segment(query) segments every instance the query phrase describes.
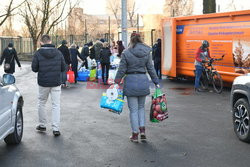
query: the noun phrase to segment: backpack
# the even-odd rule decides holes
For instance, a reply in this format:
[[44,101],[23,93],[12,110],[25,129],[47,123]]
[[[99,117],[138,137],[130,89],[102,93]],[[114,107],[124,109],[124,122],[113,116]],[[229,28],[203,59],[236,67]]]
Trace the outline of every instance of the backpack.
[[94,47],[91,47],[90,50],[90,57],[89,55],[90,59],[95,59],[95,51]]

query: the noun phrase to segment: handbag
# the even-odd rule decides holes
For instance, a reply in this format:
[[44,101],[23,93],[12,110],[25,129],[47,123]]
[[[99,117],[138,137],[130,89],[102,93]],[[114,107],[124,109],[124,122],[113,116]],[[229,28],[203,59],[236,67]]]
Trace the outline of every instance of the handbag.
[[11,68],[10,65],[13,60],[14,56],[13,54],[11,61],[9,62],[11,63],[5,63],[4,66],[4,70],[6,71],[10,69]]

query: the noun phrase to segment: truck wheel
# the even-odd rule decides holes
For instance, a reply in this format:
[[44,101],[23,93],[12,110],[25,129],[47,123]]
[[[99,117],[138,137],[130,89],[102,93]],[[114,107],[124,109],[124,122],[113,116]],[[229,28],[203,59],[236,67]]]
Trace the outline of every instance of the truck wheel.
[[232,116],[233,118],[234,130],[239,139],[245,142],[250,142],[250,130],[249,123],[250,123],[249,119],[250,113],[250,109],[248,101],[244,98],[241,98],[234,104]]
[[19,144],[21,141],[23,133],[23,121],[22,106],[18,105],[16,115],[15,124],[14,131],[13,133],[8,135],[4,140],[7,144]]

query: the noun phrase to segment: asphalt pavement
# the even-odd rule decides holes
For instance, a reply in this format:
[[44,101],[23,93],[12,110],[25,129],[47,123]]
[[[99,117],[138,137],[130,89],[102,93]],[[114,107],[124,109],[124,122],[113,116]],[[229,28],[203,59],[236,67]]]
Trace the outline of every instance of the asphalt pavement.
[[[127,105],[125,105],[123,113],[118,115],[99,108],[99,102],[101,95],[105,90],[101,87],[95,86],[91,83],[82,82],[77,84],[73,84],[68,88],[62,89],[61,106],[61,136],[56,138],[53,136],[50,124],[47,124],[47,133],[40,133],[36,132],[35,128],[37,124],[37,102],[38,88],[36,80],[36,74],[30,71],[30,63],[23,62],[23,69],[16,72],[16,84],[20,90],[24,98],[24,106],[23,110],[24,120],[24,127],[23,140],[19,145],[13,146],[7,146],[4,141],[0,141],[0,167],[69,167],[73,166],[86,167],[178,167],[182,166],[187,167],[250,167],[250,145],[239,141],[234,134],[230,109],[230,89],[225,89],[222,94],[217,94],[213,92],[207,92],[196,94],[193,91],[193,83],[189,81],[181,81],[175,82],[163,79],[161,83],[162,89],[167,95],[169,114],[169,118],[161,123],[149,123],[150,96],[148,96],[146,103],[146,111],[147,121],[146,132],[148,139],[148,143],[140,143],[136,144],[129,141],[130,132],[129,115]],[[47,116],[49,123],[51,122],[51,105],[49,100],[47,104]],[[1,69],[0,74],[3,74]]]

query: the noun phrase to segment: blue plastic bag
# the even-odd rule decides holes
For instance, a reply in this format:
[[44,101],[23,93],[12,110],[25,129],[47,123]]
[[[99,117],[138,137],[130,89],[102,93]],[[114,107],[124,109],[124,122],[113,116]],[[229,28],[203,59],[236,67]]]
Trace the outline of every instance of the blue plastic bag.
[[78,74],[77,81],[88,81],[90,75],[90,71],[85,69],[78,71]]
[[106,93],[103,93],[103,94],[100,101],[100,106],[101,108],[110,109],[110,111],[118,114],[121,114],[122,110],[124,105],[123,94],[121,90],[118,90],[118,98],[114,100],[109,100]]

